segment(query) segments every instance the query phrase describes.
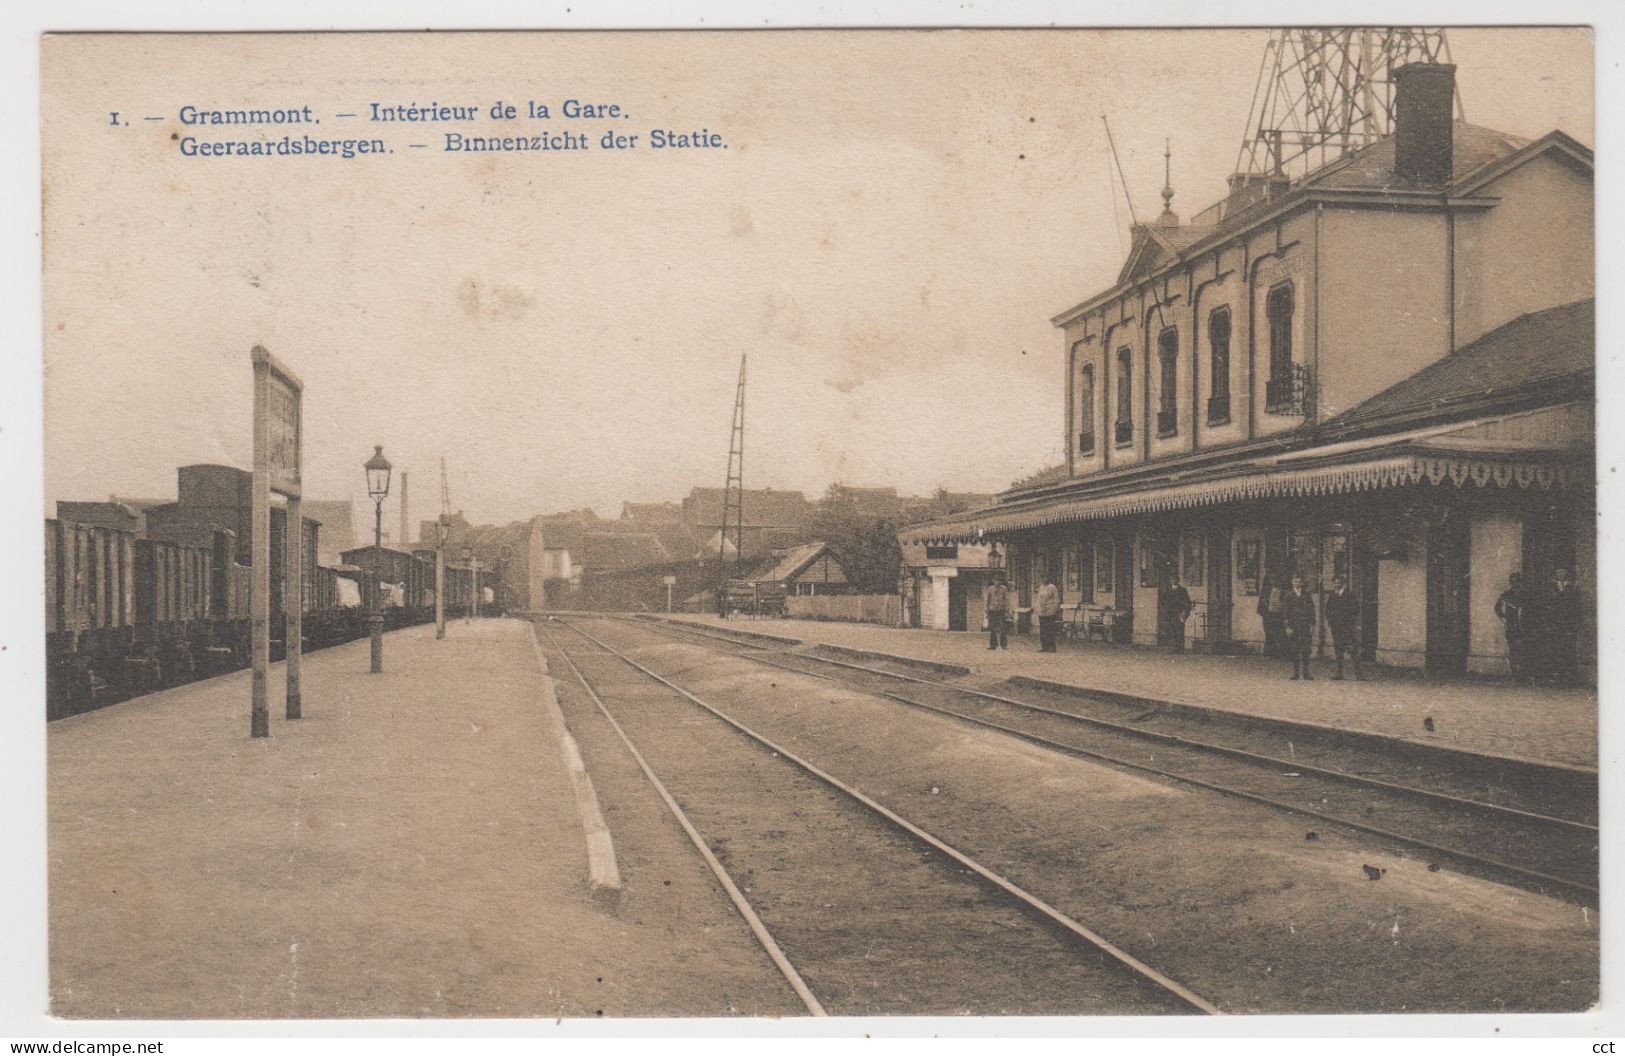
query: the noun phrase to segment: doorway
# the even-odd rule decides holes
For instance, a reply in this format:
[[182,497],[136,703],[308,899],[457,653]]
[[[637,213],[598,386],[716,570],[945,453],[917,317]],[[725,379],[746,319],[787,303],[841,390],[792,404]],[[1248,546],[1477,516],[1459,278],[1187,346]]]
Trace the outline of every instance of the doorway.
[[1231,533],[1228,528],[1215,528],[1210,531],[1208,543],[1209,566],[1208,571],[1207,639],[1211,644],[1230,640],[1233,598],[1232,594]]
[[1426,670],[1429,675],[1453,676],[1465,674],[1469,643],[1469,584],[1468,573],[1469,541],[1466,517],[1443,510],[1429,521],[1426,538],[1427,620],[1426,631]]
[[1124,531],[1116,533],[1110,544],[1114,554],[1114,588],[1113,600],[1117,614],[1113,623],[1114,640],[1121,643],[1133,642],[1134,604],[1135,593],[1133,577],[1134,563],[1134,541],[1132,533]]
[[948,579],[948,630],[953,631],[964,631],[968,629],[966,586],[961,577],[956,576]]
[[1176,536],[1168,535],[1147,536],[1144,544],[1147,548],[1147,567],[1150,583],[1157,590],[1157,620],[1156,641],[1159,646],[1183,646],[1184,626],[1168,597],[1177,575],[1178,541]]

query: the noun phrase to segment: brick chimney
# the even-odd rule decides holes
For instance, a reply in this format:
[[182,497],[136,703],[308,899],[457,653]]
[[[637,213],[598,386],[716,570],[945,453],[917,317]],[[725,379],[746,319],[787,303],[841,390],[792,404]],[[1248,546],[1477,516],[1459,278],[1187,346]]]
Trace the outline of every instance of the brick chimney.
[[1455,87],[1455,66],[1447,64],[1413,63],[1394,70],[1395,96],[1394,116],[1396,149],[1395,172],[1402,179],[1431,184],[1445,184],[1452,178],[1452,127]]

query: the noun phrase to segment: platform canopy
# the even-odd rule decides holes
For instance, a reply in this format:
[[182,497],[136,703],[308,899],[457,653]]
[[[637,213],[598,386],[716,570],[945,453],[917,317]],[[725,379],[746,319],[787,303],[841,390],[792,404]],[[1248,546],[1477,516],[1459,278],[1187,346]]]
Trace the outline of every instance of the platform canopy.
[[1573,404],[1500,417],[1452,424],[1228,461],[1218,466],[1149,474],[1142,464],[1122,473],[1080,478],[983,509],[915,525],[898,534],[904,544],[973,542],[1046,526],[1240,502],[1309,497],[1392,489],[1427,483],[1463,487],[1539,489],[1567,488],[1590,482],[1591,420],[1589,406]]

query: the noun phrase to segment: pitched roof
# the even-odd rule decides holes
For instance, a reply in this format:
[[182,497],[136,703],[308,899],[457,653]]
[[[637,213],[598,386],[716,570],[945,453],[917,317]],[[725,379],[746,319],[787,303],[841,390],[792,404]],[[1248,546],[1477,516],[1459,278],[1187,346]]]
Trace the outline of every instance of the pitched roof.
[[1325,423],[1327,429],[1365,425],[1414,413],[1433,412],[1450,405],[1500,396],[1594,371],[1595,358],[1595,323],[1594,300],[1588,299],[1518,317]]
[[671,557],[654,534],[646,531],[636,532],[589,530],[582,535],[579,563],[587,573],[598,573],[618,571],[668,562]]
[[[814,542],[793,548],[778,559],[771,569],[755,578],[770,581],[788,581],[795,578],[828,552],[828,544],[821,542]],[[830,582],[846,582],[845,572],[831,554],[831,559],[840,575],[831,577]]]
[[[1389,135],[1346,157],[1307,174],[1303,184],[1330,189],[1360,189],[1364,190],[1421,189],[1430,185],[1402,178],[1395,172],[1396,136]],[[1452,124],[1452,184],[1460,182],[1482,167],[1510,156],[1530,144],[1529,140],[1492,129],[1457,121]]]
[[[772,489],[746,489],[741,493],[743,522],[747,525],[766,526],[797,526],[805,523],[812,515],[812,506],[801,492]],[[686,522],[692,526],[714,527],[719,524],[723,509],[725,492],[718,488],[695,487],[683,504]]]
[[585,527],[579,521],[563,519],[545,519],[541,526],[543,549],[577,551],[581,548]]
[[664,502],[644,503],[623,501],[621,520],[633,520],[647,526],[678,524],[682,522],[682,504],[678,502]]
[[1271,187],[1267,194],[1258,180],[1196,214],[1191,223],[1177,226],[1140,225],[1134,229],[1134,241],[1115,284],[1050,319],[1054,325],[1063,326],[1120,292],[1121,288],[1166,268],[1190,248],[1261,222],[1266,215],[1319,194],[1384,194],[1471,195],[1485,182],[1533,158],[1555,150],[1588,167],[1593,163],[1590,149],[1558,129],[1533,141],[1485,127],[1455,121],[1452,126],[1452,175],[1448,187],[1402,178],[1395,172],[1396,138],[1393,134],[1316,169],[1295,181],[1264,179]]
[[699,548],[700,542],[696,534],[687,526],[680,523],[673,524],[657,524],[649,528],[650,532],[657,537],[662,545],[673,559],[686,559],[695,555]]

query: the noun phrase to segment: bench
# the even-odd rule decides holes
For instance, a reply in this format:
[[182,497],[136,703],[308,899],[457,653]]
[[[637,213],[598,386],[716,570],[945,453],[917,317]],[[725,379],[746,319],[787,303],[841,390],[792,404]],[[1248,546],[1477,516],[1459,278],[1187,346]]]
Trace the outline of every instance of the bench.
[[1105,606],[1079,605],[1074,607],[1072,618],[1067,624],[1069,637],[1075,639],[1080,637],[1086,641],[1098,635],[1102,642],[1112,642],[1116,621],[1122,611]]

